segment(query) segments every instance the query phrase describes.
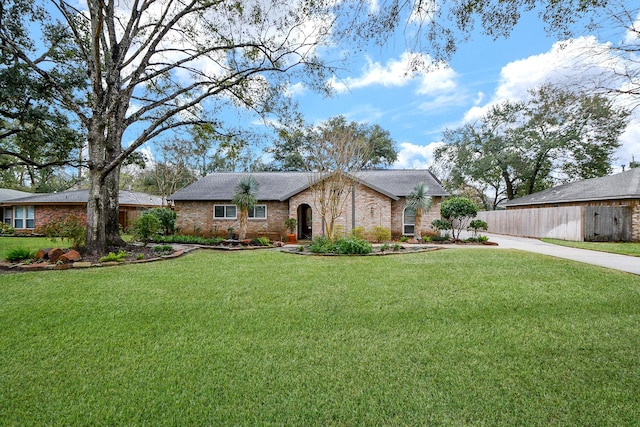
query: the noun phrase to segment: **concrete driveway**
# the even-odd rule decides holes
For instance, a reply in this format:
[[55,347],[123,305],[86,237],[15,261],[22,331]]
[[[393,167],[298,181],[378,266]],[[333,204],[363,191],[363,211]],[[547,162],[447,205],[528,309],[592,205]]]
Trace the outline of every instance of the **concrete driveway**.
[[572,248],[546,243],[536,239],[509,236],[487,233],[482,234],[487,235],[491,241],[498,243],[498,248],[509,249],[514,249],[537,253],[571,260],[613,269],[635,274],[640,275],[640,257],[628,256],[588,250]]

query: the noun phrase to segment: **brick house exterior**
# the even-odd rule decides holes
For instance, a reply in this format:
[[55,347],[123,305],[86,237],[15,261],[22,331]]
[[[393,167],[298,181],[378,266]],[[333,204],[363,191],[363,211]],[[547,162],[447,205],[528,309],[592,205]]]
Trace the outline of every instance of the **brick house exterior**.
[[634,168],[624,172],[609,176],[578,181],[551,188],[546,190],[509,201],[506,205],[506,210],[559,207],[568,206],[611,207],[627,207],[631,213],[630,230],[631,240],[640,242],[640,168]]
[[[3,221],[15,228],[16,232],[25,234],[33,233],[36,228],[44,225],[53,220],[59,220],[71,216],[76,216],[85,223],[87,216],[86,210],[88,198],[88,190],[82,189],[56,193],[34,194],[0,202],[3,212]],[[119,223],[124,229],[143,212],[147,209],[162,206],[162,198],[148,194],[121,190],[119,194]]]
[[[247,237],[266,236],[273,240],[281,240],[286,236],[285,221],[289,217],[297,219],[297,239],[307,239],[324,234],[322,221],[311,186],[313,177],[307,172],[260,172],[256,173],[213,173],[168,197],[177,213],[176,226],[185,234],[197,234],[207,236],[227,236],[229,227],[238,230],[239,222],[231,202],[238,181],[248,175],[253,175],[259,183],[256,209],[248,220]],[[433,219],[440,217],[439,211],[442,198],[448,195],[437,178],[428,170],[378,170],[360,172],[349,176],[350,183],[345,194],[346,200],[340,215],[335,222],[339,229],[348,235],[357,226],[369,231],[378,226],[389,229],[393,236],[414,235],[411,226],[426,230]],[[406,197],[419,182],[424,182],[432,199],[432,208],[423,214],[422,224],[405,224]]]

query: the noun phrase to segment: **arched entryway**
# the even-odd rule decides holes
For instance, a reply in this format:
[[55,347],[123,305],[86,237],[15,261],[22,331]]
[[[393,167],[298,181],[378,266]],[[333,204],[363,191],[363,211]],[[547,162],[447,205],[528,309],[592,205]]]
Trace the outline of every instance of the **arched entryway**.
[[307,204],[302,204],[297,208],[298,226],[298,239],[312,239],[312,211],[311,207]]

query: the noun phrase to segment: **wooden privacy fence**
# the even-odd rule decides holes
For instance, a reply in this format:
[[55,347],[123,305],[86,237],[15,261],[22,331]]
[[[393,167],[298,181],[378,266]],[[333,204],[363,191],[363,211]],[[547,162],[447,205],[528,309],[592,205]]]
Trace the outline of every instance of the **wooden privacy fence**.
[[569,206],[563,207],[523,209],[479,212],[477,218],[487,222],[489,232],[523,237],[540,238],[544,237],[575,241],[631,241],[632,217],[631,208],[623,206],[612,207],[592,206]]

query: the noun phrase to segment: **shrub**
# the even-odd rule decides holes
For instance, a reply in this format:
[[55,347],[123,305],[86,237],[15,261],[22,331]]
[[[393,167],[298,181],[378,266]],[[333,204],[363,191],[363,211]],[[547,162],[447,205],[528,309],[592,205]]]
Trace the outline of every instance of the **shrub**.
[[342,254],[358,254],[362,255],[371,253],[373,249],[371,244],[364,240],[352,237],[350,238],[346,238],[338,239],[334,244],[335,249],[335,253]]
[[395,243],[393,247],[393,251],[396,252],[398,252],[401,248],[402,250],[402,246],[399,243]]
[[380,246],[380,251],[383,252],[389,249],[390,245],[390,244],[386,242]]
[[174,234],[175,230],[175,224],[177,216],[176,212],[168,208],[153,208],[146,211],[144,215],[152,215],[156,217],[159,221],[162,229],[162,234],[167,235]]
[[35,252],[26,248],[16,248],[9,251],[6,256],[6,260],[13,262],[32,259],[35,258]]
[[134,238],[139,241],[145,246],[158,235],[161,229],[161,224],[158,218],[152,214],[145,213],[136,219],[132,230]]
[[86,230],[82,221],[76,216],[72,215],[62,219],[52,220],[36,229],[35,232],[42,234],[54,242],[59,238],[62,240],[66,239],[70,242],[72,247],[76,249],[80,249],[84,246],[86,234]]
[[0,222],[0,235],[10,235],[14,234],[15,230],[15,229],[8,224]]
[[378,243],[385,242],[387,242],[391,240],[391,231],[387,228],[380,226],[375,226],[372,230],[370,234],[371,234],[371,240]]
[[124,250],[120,250],[117,254],[113,252],[109,252],[106,256],[101,257],[98,262],[120,262],[124,261],[127,255],[127,254]]
[[409,237],[407,236],[401,236],[400,241],[404,243],[408,242],[409,241]]
[[364,227],[360,226],[359,226],[355,228],[354,228],[352,232],[353,237],[354,237],[361,240],[365,240],[366,238],[366,233]]
[[272,244],[271,243],[268,237],[256,237],[258,238],[254,238],[251,240],[251,244],[257,246],[269,246]]
[[314,238],[312,242],[309,246],[309,251],[315,253],[333,253],[333,245],[330,239],[324,236],[319,236]]

